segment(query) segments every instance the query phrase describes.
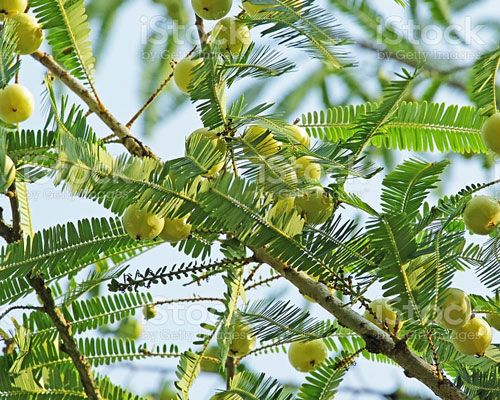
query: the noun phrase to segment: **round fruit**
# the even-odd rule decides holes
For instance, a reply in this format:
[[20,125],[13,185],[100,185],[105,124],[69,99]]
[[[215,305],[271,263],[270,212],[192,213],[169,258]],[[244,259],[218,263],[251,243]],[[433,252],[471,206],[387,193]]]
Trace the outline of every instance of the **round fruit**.
[[317,187],[312,190],[311,192],[306,195],[297,197],[295,199],[295,206],[299,213],[301,213],[305,219],[307,223],[315,225],[322,224],[330,218],[334,210],[334,205],[332,197],[325,192],[323,188]]
[[34,110],[35,101],[31,92],[23,86],[19,84],[11,84],[0,91],[0,118],[5,122],[13,124],[24,121],[30,117]]
[[[206,359],[201,359],[200,364],[201,371],[206,372],[213,373],[217,373],[218,371],[218,364],[217,362]],[[211,346],[206,350],[205,355],[205,356],[210,357],[217,358],[218,348],[215,346]]]
[[158,399],[161,400],[175,400],[177,399],[177,395],[175,391],[171,388],[170,384],[166,383],[167,384],[164,384],[160,391],[158,395]]
[[452,342],[457,350],[464,354],[483,356],[492,341],[492,332],[488,323],[481,318],[473,316],[465,325],[452,332]]
[[462,290],[455,288],[449,288],[444,294],[445,300],[441,303],[437,320],[438,324],[443,327],[449,329],[457,329],[465,325],[470,320],[471,314],[471,303],[467,294]]
[[251,42],[251,35],[250,30],[247,25],[236,20],[235,18],[230,17],[228,18],[224,18],[215,25],[212,35],[215,43],[219,45],[223,51],[228,51],[234,56],[235,56],[246,50],[249,46]]
[[44,34],[41,26],[35,17],[24,13],[16,13],[9,15],[10,19],[16,22],[14,29],[17,35],[18,40],[17,45],[17,53],[24,55],[30,54],[39,49],[44,39]]
[[491,326],[497,330],[498,331],[500,331],[500,315],[496,313],[494,314],[487,314],[486,319],[486,320],[489,324]]
[[310,138],[305,129],[299,126],[295,125],[288,125],[284,128],[283,129],[283,133],[288,136],[295,141],[300,143],[309,149],[310,145]]
[[305,180],[318,180],[321,178],[321,174],[322,170],[320,164],[313,162],[314,158],[308,156],[304,156],[295,160],[295,165],[297,176],[300,180],[302,178]]
[[119,325],[116,331],[116,335],[121,338],[135,340],[139,338],[142,332],[142,325],[136,320],[131,318],[127,318],[122,320]]
[[255,5],[253,4],[248,1],[243,1],[242,4],[243,7],[248,14],[253,17],[258,15],[261,11],[272,8],[277,7],[277,5],[269,4],[259,5]]
[[201,59],[184,58],[177,65],[174,70],[174,79],[179,89],[185,93],[189,94],[188,88],[194,76],[193,70],[194,70],[196,66],[202,63]]
[[220,171],[224,167],[225,163],[224,157],[225,157],[227,149],[225,141],[219,137],[215,131],[212,131],[206,128],[201,128],[194,131],[190,136],[191,137],[194,135],[201,135],[211,140],[211,142],[218,151],[220,153],[221,161],[213,166],[207,173],[201,176],[208,178],[212,177]]
[[164,227],[162,231],[158,236],[163,240],[171,243],[175,243],[182,240],[188,238],[191,232],[192,226],[191,224],[187,224],[186,222],[190,215],[186,215],[185,217],[181,218],[172,219],[164,218]]
[[[260,155],[264,157],[268,157],[274,155],[279,152],[281,147],[281,143],[274,139],[272,134],[267,132],[269,131],[266,128],[258,126],[250,126],[246,131],[243,137],[246,143],[253,147],[252,152],[256,152]],[[250,160],[257,157],[249,157]]]
[[365,318],[376,325],[381,329],[385,329],[385,324],[391,332],[397,331],[401,328],[402,324],[398,319],[397,313],[391,306],[388,300],[381,298],[382,299],[377,299],[371,302],[369,306],[375,315],[375,316],[367,310],[365,311],[364,316]]
[[480,196],[476,196],[469,201],[465,209],[463,216],[466,227],[475,234],[483,235],[487,235],[494,231],[500,220],[500,205],[498,201],[491,197],[482,195]]
[[140,240],[146,240],[151,239],[157,236],[161,233],[164,226],[164,219],[157,216],[144,210],[139,209],[136,205],[130,205],[127,209],[123,217],[123,225],[126,231],[133,239]]
[[27,8],[28,3],[27,0],[0,0],[0,13],[8,14],[13,13],[23,13]]
[[284,198],[277,201],[273,207],[269,210],[269,218],[273,218],[283,213],[288,214],[294,209],[295,201],[293,197],[287,197],[289,198]]
[[241,357],[246,355],[252,351],[255,346],[256,338],[250,333],[251,327],[238,322],[234,328],[234,333],[232,341],[229,350],[229,354],[234,357]]
[[192,6],[197,15],[204,19],[209,20],[217,20],[222,18],[228,14],[232,6],[232,0],[191,0]]
[[155,318],[157,314],[157,310],[156,310],[155,306],[150,304],[151,305],[146,305],[143,309],[143,314],[146,320],[149,320]]
[[13,183],[15,179],[16,175],[16,168],[14,163],[10,157],[6,156],[5,160],[4,169],[4,177],[6,184],[6,188],[9,188]]
[[320,338],[309,342],[295,342],[290,345],[288,355],[289,361],[295,369],[301,372],[308,372],[314,369],[321,364],[327,359],[327,349],[324,343]]
[[495,153],[500,154],[500,113],[496,113],[488,118],[484,124],[482,128],[482,138],[486,146]]

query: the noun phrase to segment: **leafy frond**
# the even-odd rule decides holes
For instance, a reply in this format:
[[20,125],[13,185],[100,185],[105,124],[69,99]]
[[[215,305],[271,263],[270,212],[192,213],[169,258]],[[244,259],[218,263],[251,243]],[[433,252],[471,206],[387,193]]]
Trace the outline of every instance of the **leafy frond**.
[[16,56],[17,36],[15,32],[15,23],[8,19],[4,23],[0,35],[0,89],[2,89],[9,84],[12,79],[18,72],[22,63]]
[[324,363],[314,370],[306,377],[307,383],[302,384],[298,394],[297,399],[302,400],[325,400],[332,399],[336,393],[338,388],[344,377],[346,370],[340,362],[342,357],[334,359],[327,359]]
[[482,109],[482,115],[489,116],[497,112],[496,81],[498,70],[500,66],[500,48],[486,53],[481,56],[474,65],[473,72],[472,97],[477,106]]

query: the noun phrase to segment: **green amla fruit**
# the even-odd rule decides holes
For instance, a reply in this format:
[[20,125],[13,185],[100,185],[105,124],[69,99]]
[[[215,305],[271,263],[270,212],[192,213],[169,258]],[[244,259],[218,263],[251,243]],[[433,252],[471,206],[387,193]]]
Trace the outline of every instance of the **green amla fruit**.
[[44,39],[44,35],[42,27],[34,16],[23,13],[15,13],[9,15],[8,18],[16,23],[14,28],[18,38],[17,47],[17,53],[24,55],[30,54],[39,49]]
[[323,188],[317,187],[307,194],[302,196],[295,197],[295,206],[297,210],[305,219],[308,224],[317,225],[324,223],[330,218],[334,210],[334,203],[332,197],[325,192]]
[[321,178],[322,170],[321,165],[313,161],[315,158],[308,156],[304,156],[295,160],[295,167],[298,179],[303,179],[307,181],[314,180],[318,180]]
[[486,319],[486,320],[490,325],[491,326],[498,331],[500,331],[500,316],[497,312],[496,314],[487,314]]
[[177,64],[174,70],[174,80],[179,89],[185,93],[189,95],[189,86],[194,77],[194,72],[195,67],[202,63],[202,59],[197,59],[185,58]]
[[500,113],[496,113],[488,118],[485,122],[482,128],[482,138],[486,146],[491,150],[497,154],[500,154]]
[[24,12],[27,8],[28,3],[27,0],[0,0],[0,13],[6,14],[17,13],[24,13]]
[[294,209],[295,205],[295,199],[292,197],[289,197],[285,198],[279,199],[269,211],[269,215],[268,213],[269,218],[274,218],[279,215],[283,213],[288,214]]
[[218,136],[217,132],[210,130],[206,128],[201,128],[194,131],[190,136],[190,138],[196,135],[201,135],[205,137],[210,140],[212,144],[217,150],[220,156],[221,161],[214,165],[207,173],[201,176],[208,178],[215,176],[220,170],[222,170],[225,164],[225,160],[224,159],[226,154],[227,148],[226,144],[224,140]]
[[16,168],[14,163],[10,157],[6,156],[4,166],[4,179],[6,183],[4,187],[8,188],[13,184],[16,176]]
[[328,353],[327,349],[324,343],[320,338],[309,342],[295,342],[290,345],[288,353],[288,357],[291,364],[295,369],[301,372],[308,372],[316,368],[320,365],[327,359]]
[[251,162],[258,158],[251,154],[256,153],[263,157],[269,157],[274,155],[279,152],[281,147],[281,143],[274,139],[272,134],[266,128],[259,126],[255,125],[248,128],[245,133],[243,137],[247,147],[249,148],[249,153],[252,155],[248,157]]
[[143,209],[139,209],[136,205],[130,205],[127,209],[123,217],[123,225],[126,231],[133,239],[140,240],[146,240],[154,238],[162,232],[164,225],[164,219]]
[[126,339],[135,340],[139,338],[142,333],[142,325],[136,320],[132,318],[126,318],[120,322],[118,328],[115,332],[116,336]]
[[232,5],[232,0],[191,0],[192,6],[196,14],[202,18],[208,20],[216,20],[220,19],[224,17],[228,14],[231,9]]
[[164,227],[162,231],[158,236],[163,240],[171,243],[175,243],[188,238],[191,232],[192,225],[187,223],[187,219],[190,217],[188,215],[182,218],[171,219],[165,218],[164,221]]
[[376,325],[381,329],[385,329],[384,324],[387,325],[388,329],[392,332],[396,332],[402,327],[403,323],[398,320],[398,316],[396,311],[392,307],[387,299],[382,298],[372,301],[369,305],[370,309],[373,311],[374,315],[368,310],[365,311],[364,316],[365,318]]
[[464,211],[463,217],[466,227],[475,234],[486,235],[492,233],[500,222],[500,205],[498,201],[491,197],[482,195],[480,196],[476,196],[469,201]]
[[452,341],[456,349],[462,353],[468,355],[473,355],[482,356],[490,345],[492,341],[492,332],[490,327],[486,321],[479,317],[473,316],[466,324],[452,332]]
[[143,307],[143,314],[146,320],[149,320],[155,318],[157,314],[157,311],[154,305],[150,304]]
[[310,147],[310,138],[305,129],[299,126],[295,125],[288,125],[283,128],[283,133],[295,141],[303,145],[308,148]]
[[251,326],[245,325],[240,322],[235,323],[233,338],[229,348],[229,354],[233,357],[241,357],[246,355],[252,351],[255,347],[256,339],[250,332],[251,330]]
[[13,124],[27,120],[33,113],[35,105],[35,101],[31,92],[23,86],[19,84],[11,84],[0,91],[0,118],[5,122]]
[[235,56],[246,50],[249,46],[251,42],[251,35],[250,30],[247,25],[231,17],[223,19],[217,23],[213,30],[212,35],[214,42],[220,46],[223,51],[229,52],[234,56]]
[[168,382],[163,385],[158,394],[158,399],[161,400],[177,400],[178,398],[176,392],[172,389],[171,385]]
[[[201,359],[200,364],[201,371],[211,373],[217,373],[218,371],[218,364],[217,362],[206,359]],[[215,346],[211,346],[206,350],[205,355],[205,356],[210,357],[217,358],[218,348]]]
[[471,304],[469,297],[464,291],[456,288],[449,288],[443,293],[444,299],[440,306],[437,321],[440,326],[449,329],[457,329],[465,325],[470,319],[472,311]]

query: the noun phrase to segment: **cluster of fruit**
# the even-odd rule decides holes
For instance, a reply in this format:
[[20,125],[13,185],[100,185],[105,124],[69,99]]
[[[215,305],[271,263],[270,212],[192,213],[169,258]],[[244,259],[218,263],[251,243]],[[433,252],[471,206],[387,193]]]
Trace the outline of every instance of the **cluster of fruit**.
[[[472,313],[471,303],[468,295],[460,289],[455,288],[451,288],[446,291],[444,300],[441,304],[438,311],[437,322],[443,328],[452,330],[452,341],[456,349],[464,354],[482,356],[492,342],[492,335],[490,324],[496,329],[500,331],[500,316],[497,314],[488,314],[487,318],[488,322]],[[382,298],[372,301],[369,306],[371,310],[366,310],[364,317],[382,329],[387,329],[391,332],[396,333],[402,327],[403,323],[399,321],[397,312],[391,306],[390,301]]]

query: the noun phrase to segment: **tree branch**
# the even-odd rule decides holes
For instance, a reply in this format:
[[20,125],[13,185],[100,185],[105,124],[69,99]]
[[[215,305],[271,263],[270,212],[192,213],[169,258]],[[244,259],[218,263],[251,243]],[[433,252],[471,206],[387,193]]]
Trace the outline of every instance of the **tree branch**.
[[388,334],[350,308],[345,306],[343,302],[330,293],[327,286],[310,278],[307,274],[294,270],[268,255],[264,249],[252,249],[255,257],[259,262],[266,263],[282,275],[304,294],[312,298],[326,310],[336,317],[340,325],[344,326],[354,331],[365,340],[367,349],[371,353],[382,353],[403,367],[407,376],[416,378],[428,387],[443,400],[468,400],[467,396],[458,389],[452,382],[445,378],[441,380],[435,373],[435,368],[410,350],[405,342],[401,340],[396,341]]
[[86,103],[90,110],[96,114],[113,132],[120,140],[130,153],[139,157],[147,157],[158,159],[160,158],[153,153],[151,149],[145,145],[139,140],[133,136],[128,128],[120,123],[105,107],[101,106],[93,94],[88,90],[75,78],[67,71],[59,65],[51,55],[37,51],[30,55],[47,68],[54,76],[58,78],[70,89]]

